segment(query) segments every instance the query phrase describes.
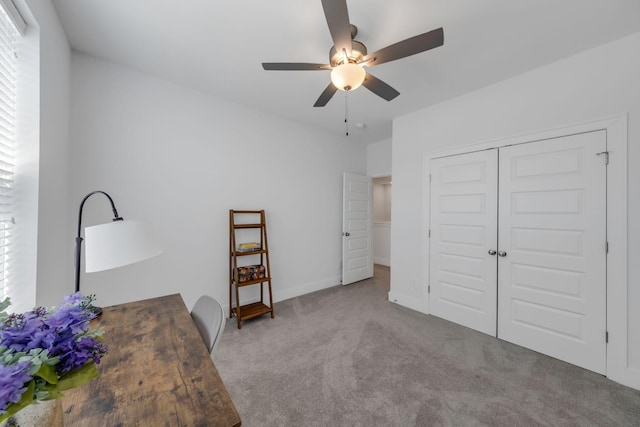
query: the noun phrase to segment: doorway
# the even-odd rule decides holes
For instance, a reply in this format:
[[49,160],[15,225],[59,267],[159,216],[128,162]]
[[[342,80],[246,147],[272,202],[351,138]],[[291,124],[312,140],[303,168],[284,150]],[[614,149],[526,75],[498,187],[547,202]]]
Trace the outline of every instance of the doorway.
[[373,260],[374,264],[390,267],[391,228],[391,212],[392,190],[392,176],[384,176],[382,177],[373,178]]

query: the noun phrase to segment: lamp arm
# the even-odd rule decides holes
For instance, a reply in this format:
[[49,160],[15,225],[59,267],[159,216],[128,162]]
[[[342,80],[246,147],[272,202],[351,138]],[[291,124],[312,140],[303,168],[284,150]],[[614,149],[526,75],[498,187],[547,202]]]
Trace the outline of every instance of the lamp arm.
[[81,250],[81,246],[83,239],[81,235],[81,226],[83,210],[84,205],[88,198],[95,194],[100,193],[107,197],[111,205],[114,216],[113,221],[120,221],[124,219],[119,216],[112,198],[105,192],[100,190],[96,190],[86,195],[81,202],[79,209],[77,235],[75,241],[75,292],[78,292],[80,287],[80,272]]

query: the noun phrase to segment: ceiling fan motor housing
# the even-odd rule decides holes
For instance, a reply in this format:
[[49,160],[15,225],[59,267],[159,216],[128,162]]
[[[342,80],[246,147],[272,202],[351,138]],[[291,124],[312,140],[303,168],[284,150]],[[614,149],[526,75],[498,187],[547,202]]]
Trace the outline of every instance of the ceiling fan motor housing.
[[[367,53],[367,49],[364,44],[356,40],[352,40],[352,49],[351,54],[348,58],[348,62],[357,64],[362,62]],[[334,45],[330,51],[330,63],[333,68],[345,62],[343,52],[338,52]]]

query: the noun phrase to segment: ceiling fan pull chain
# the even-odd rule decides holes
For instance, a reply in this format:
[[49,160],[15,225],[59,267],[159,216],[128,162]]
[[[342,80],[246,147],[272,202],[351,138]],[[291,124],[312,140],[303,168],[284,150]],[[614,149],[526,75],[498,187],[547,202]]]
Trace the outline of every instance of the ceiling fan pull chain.
[[348,119],[348,91],[345,91],[345,122],[346,136],[350,135],[349,134]]

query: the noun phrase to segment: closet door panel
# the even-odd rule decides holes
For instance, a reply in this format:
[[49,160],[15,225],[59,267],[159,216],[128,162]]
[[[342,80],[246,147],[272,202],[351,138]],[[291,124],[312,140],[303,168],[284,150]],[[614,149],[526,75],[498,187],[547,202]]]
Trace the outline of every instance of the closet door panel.
[[497,243],[497,150],[484,151],[431,160],[430,223],[430,289],[429,308],[431,314],[491,335],[496,336],[496,316],[497,284],[496,255],[489,255],[489,250],[495,250]]
[[596,153],[606,151],[606,133],[602,131],[501,148],[499,152],[499,239],[498,250],[505,255],[498,258],[498,337],[600,373],[606,371],[606,252],[606,172],[605,159]]

